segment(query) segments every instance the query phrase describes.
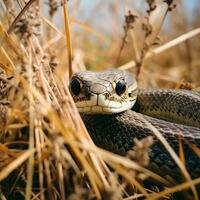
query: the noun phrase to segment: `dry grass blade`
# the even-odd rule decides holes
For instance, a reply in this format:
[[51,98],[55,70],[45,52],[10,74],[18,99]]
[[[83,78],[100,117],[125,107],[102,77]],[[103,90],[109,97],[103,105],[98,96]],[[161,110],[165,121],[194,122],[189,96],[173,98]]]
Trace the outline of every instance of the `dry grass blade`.
[[134,178],[133,173],[131,177],[130,174],[130,173],[125,170],[119,165],[112,165],[110,162],[111,167],[112,167],[121,175],[125,178],[126,178],[127,181],[131,183],[130,184],[134,185],[143,195],[144,193],[145,198],[146,196],[147,198],[148,194],[143,186]]
[[99,32],[94,29],[88,25],[89,24],[83,23],[81,22],[76,19],[73,19],[72,17],[71,22],[71,23],[78,26],[83,30],[89,33],[91,33],[97,37],[99,39],[106,44],[110,43],[109,42],[109,41],[106,36]]
[[6,178],[9,174],[17,168],[27,160],[28,160],[30,156],[34,154],[35,150],[36,149],[31,149],[27,150],[19,155],[17,158],[8,165],[7,164],[6,168],[1,170],[0,175],[0,181],[1,181]]
[[56,31],[57,35],[56,34],[57,38],[59,34],[60,38],[61,36],[64,37],[64,35],[54,24],[45,17],[43,16],[41,16],[42,20],[48,25],[55,31]]
[[14,53],[20,57],[21,57],[21,55],[19,49],[18,50],[19,46],[17,49],[17,42],[14,38],[9,35],[8,34],[2,24],[0,22],[0,45],[1,49],[4,43],[5,43],[9,45],[10,49],[10,51],[14,51]]
[[42,142],[44,141],[43,134],[41,134],[41,128],[42,130],[41,123],[40,121],[37,121],[35,133],[36,147],[38,157],[39,165],[39,180],[40,196],[40,200],[44,200],[45,199],[43,191],[45,190],[44,185],[44,181],[43,181],[44,179],[43,174],[44,176],[43,172],[44,168],[43,170],[42,159],[42,151],[41,147],[44,143]]
[[193,144],[191,144],[189,143],[190,148],[198,155],[199,158],[200,156],[200,148],[199,148]]
[[74,143],[72,140],[73,145],[74,145],[88,151],[93,152],[97,155],[101,155],[108,164],[113,166],[113,168],[116,168],[118,165],[119,164],[124,167],[123,172],[124,173],[126,173],[126,168],[135,170],[141,172],[142,172],[148,176],[149,177],[151,177],[156,180],[166,185],[170,185],[170,183],[165,179],[145,168],[141,166],[135,162],[131,160],[104,150],[99,148],[88,145],[88,143],[84,144],[81,144],[74,141]]
[[67,58],[68,56],[68,61],[69,77],[73,76],[72,75],[72,46],[71,41],[70,26],[68,15],[67,10],[67,2],[66,4],[64,0],[62,0],[63,11],[64,17],[65,26],[66,40],[68,54]]
[[70,131],[66,129],[64,124],[61,120],[48,104],[42,96],[34,87],[30,88],[29,87],[26,81],[27,80],[23,80],[24,88],[25,86],[26,90],[31,91],[34,96],[39,100],[42,105],[43,109],[41,111],[45,113],[49,119],[59,131],[60,131],[67,143],[69,143],[72,149],[72,150],[75,154],[80,162],[83,166],[87,173],[90,180],[92,186],[95,191],[96,195],[100,198],[100,193],[98,188],[100,187],[101,188],[102,187],[101,182],[98,176],[95,172],[95,169],[91,168],[90,164],[89,166],[87,160],[82,154],[75,144],[75,142],[74,134],[75,136],[76,134],[74,131],[72,136],[70,132],[74,130],[71,129]]
[[[152,49],[152,54],[158,54],[162,52],[167,50],[168,49],[180,44],[187,40],[191,39],[191,38],[196,36],[200,34],[200,28],[195,28],[197,29],[194,29],[170,41],[163,45],[162,45],[159,47],[153,50]],[[148,57],[150,56],[149,54]]]
[[[159,131],[152,125],[144,119],[141,119],[146,125],[148,127],[152,130],[153,133],[156,137],[164,146],[171,156],[180,169],[184,176],[187,181],[190,182],[192,181],[190,176],[187,170],[186,171],[186,167],[179,158],[177,154],[175,152],[170,145]],[[198,195],[196,189],[194,185],[190,184],[190,186],[192,190],[194,195],[194,199],[198,200]]]
[[154,179],[166,185],[167,185],[171,184],[165,179],[155,173],[151,172],[151,171],[139,165],[135,162],[131,160],[115,154],[109,152],[102,149],[99,149],[98,151],[103,157],[107,163],[115,163],[115,165],[119,164],[123,166],[125,171],[128,167],[128,169],[132,169],[137,171],[142,172],[148,176],[148,177],[152,177]]
[[151,200],[157,200],[164,196],[165,195],[173,193],[177,191],[180,191],[191,187],[200,183],[200,178],[199,178],[192,180],[179,185],[175,186],[171,188],[168,188],[161,192],[157,194],[152,195],[152,197],[149,197],[146,199]]
[[[72,24],[77,25],[83,29],[84,30],[95,35],[98,38],[106,43],[108,43],[109,42],[107,38],[102,34],[96,31],[86,24],[84,24],[79,21],[75,19],[72,19],[70,20]],[[46,18],[42,16],[41,17],[45,23],[47,23],[52,29],[56,31],[57,35],[44,45],[44,49],[46,49],[51,45],[58,41],[59,40],[63,37],[64,37],[64,34],[57,28],[56,28],[54,24]]]
[[185,158],[183,146],[181,135],[179,135],[179,155],[180,159],[182,162],[185,167]]
[[[30,89],[28,93],[28,98],[30,103],[29,108],[29,148],[30,150],[34,148],[34,126],[35,116],[34,105],[35,103],[32,95],[31,90],[33,86],[33,79],[32,81],[33,72],[31,68],[31,64],[32,58],[31,56],[29,60],[30,60],[28,73],[28,77],[30,85]],[[27,166],[27,181],[26,190],[26,194],[25,198],[28,200],[31,199],[32,187],[33,180],[34,168],[34,155],[31,155],[29,158]],[[31,55],[31,53],[28,54]]]
[[[168,42],[167,43],[160,46],[152,50],[146,54],[146,58],[150,58],[167,50],[170,48],[171,48],[182,43],[187,40],[191,39],[191,38],[196,36],[196,35],[200,34],[200,28],[196,28],[198,29],[195,29],[184,34]],[[136,66],[136,62],[135,61],[131,61],[119,67],[121,69],[128,69]]]
[[13,69],[15,69],[15,65],[14,64],[7,53],[4,49],[4,48],[1,47],[0,49],[1,57],[4,57],[7,62],[8,63],[6,67],[4,67],[4,71],[5,70],[7,74],[12,74]]

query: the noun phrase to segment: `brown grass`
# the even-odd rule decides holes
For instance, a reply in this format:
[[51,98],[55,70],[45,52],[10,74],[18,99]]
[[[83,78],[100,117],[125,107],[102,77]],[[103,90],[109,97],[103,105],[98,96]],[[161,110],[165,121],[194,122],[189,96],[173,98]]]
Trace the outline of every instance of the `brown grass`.
[[[69,77],[73,72],[85,69],[100,70],[113,66],[128,69],[137,75],[140,87],[159,87],[174,88],[182,82],[192,82],[196,88],[200,87],[199,53],[200,51],[199,40],[198,15],[192,23],[190,31],[185,28],[189,25],[184,22],[179,25],[183,31],[176,27],[177,19],[176,14],[183,15],[180,11],[181,0],[177,4],[177,9],[174,9],[174,1],[169,6],[165,3],[158,6],[158,11],[149,0],[149,11],[146,18],[141,14],[141,10],[133,11],[134,6],[130,3],[125,5],[127,10],[124,36],[122,25],[116,20],[124,18],[121,10],[124,5],[116,4],[111,1],[107,3],[99,3],[91,12],[89,19],[84,23],[78,16],[84,16],[84,13],[76,13],[81,7],[79,2],[71,2],[48,0],[48,8],[43,6],[43,1],[31,0],[27,3],[23,0],[18,1],[4,0],[0,2],[0,85],[6,86],[6,95],[0,95],[1,122],[0,147],[0,199],[94,199],[138,199],[142,197],[149,199],[169,199],[172,193],[191,187],[195,198],[198,199],[194,185],[200,183],[200,179],[192,180],[182,163],[183,155],[180,159],[162,136],[152,127],[155,134],[167,148],[186,178],[186,182],[174,187],[167,187],[161,192],[150,191],[142,186],[141,180],[150,177],[168,186],[168,180],[148,170],[143,162],[113,154],[95,146],[85,128],[68,89]],[[100,9],[109,8],[110,22],[108,18],[98,20],[99,26],[108,19],[109,33],[99,31],[94,28],[95,13]],[[161,29],[170,9],[172,9],[170,27],[171,31],[165,31]],[[142,147],[140,151],[146,153],[145,142],[141,143]],[[42,13],[45,9],[49,9],[49,15],[45,17]],[[132,14],[137,17],[130,22],[127,18]],[[60,19],[62,19],[63,28],[58,28]],[[161,42],[157,45],[160,29]],[[198,154],[199,150],[193,147]]]

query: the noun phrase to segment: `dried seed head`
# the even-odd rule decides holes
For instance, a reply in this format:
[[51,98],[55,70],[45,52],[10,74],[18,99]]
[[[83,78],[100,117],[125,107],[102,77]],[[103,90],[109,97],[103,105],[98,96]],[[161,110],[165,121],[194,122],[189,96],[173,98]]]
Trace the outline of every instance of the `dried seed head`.
[[176,6],[176,3],[175,5],[174,0],[164,0],[164,2],[168,4],[168,11],[172,11]]
[[176,87],[177,89],[181,89],[192,90],[195,88],[194,84],[193,84],[190,82],[181,81]]
[[5,104],[1,102],[0,103],[0,111],[1,115],[0,116],[0,122],[1,126],[5,124],[6,124],[7,119],[7,115],[9,107],[9,102],[6,104]]
[[16,25],[15,28],[15,32],[21,34],[19,35],[23,38],[28,38],[34,35],[37,36],[39,36],[41,32],[41,28],[40,30],[41,25],[39,13],[39,8],[37,4],[35,3],[36,4],[32,4],[28,10],[27,10],[25,14],[19,21]]
[[128,14],[125,15],[125,25],[123,26],[124,30],[124,35],[123,37],[121,46],[119,52],[117,59],[117,61],[120,57],[123,49],[125,45],[128,41],[128,38],[127,40],[129,30],[133,29],[134,27],[133,25],[136,20],[139,17],[136,15],[134,15],[129,9]]
[[169,5],[167,6],[170,6],[175,2],[172,0],[165,0],[163,1]]
[[[169,8],[168,4],[167,4],[161,0],[154,0],[153,2],[149,3],[150,11],[148,14],[147,21],[147,23],[145,23],[144,29],[146,33],[146,37],[145,42],[149,47],[154,44],[154,42],[160,31],[161,27],[163,23]],[[152,5],[154,5],[154,9],[151,9]]]
[[107,200],[118,200],[122,199],[122,189],[124,188],[120,187],[119,186],[117,180],[116,182],[117,178],[116,176],[112,176],[108,178],[110,179],[109,180],[111,184],[110,187],[106,188],[103,190],[101,196],[102,194],[101,198]]
[[136,14],[135,16],[129,9],[128,14],[125,15],[125,27],[124,25],[125,29],[124,27],[125,30],[130,30],[128,29],[133,28],[133,25],[135,21],[137,18]]
[[149,9],[147,11],[148,14],[150,14],[150,12],[154,11],[156,9],[155,0],[147,0],[147,4],[149,5]]
[[148,154],[150,146],[153,144],[153,137],[149,136],[150,137],[147,137],[141,140],[135,139],[134,140],[134,146],[133,150],[129,151],[128,153],[128,157],[133,160],[135,161],[142,166],[146,167],[149,163],[149,156]]
[[151,23],[150,25],[147,21],[147,23],[142,23],[142,29],[145,33],[145,37],[148,37],[152,32],[152,28]]
[[8,94],[9,91],[11,86],[9,83],[10,81],[8,80],[12,79],[12,77],[8,77],[2,69],[0,69],[0,92],[1,90],[0,95],[0,100],[4,99]]
[[50,69],[53,73],[58,65],[58,61],[55,51],[50,51],[46,53],[45,53],[42,59],[42,63],[44,67],[46,74],[49,74],[50,73]]
[[53,72],[54,72],[59,63],[58,62],[57,56],[56,55],[54,51],[51,51],[49,54],[50,59],[49,62],[50,67],[52,71]]
[[57,0],[49,0],[48,3],[50,9],[49,10],[49,14],[52,18],[53,17],[55,13],[58,9],[59,5]]

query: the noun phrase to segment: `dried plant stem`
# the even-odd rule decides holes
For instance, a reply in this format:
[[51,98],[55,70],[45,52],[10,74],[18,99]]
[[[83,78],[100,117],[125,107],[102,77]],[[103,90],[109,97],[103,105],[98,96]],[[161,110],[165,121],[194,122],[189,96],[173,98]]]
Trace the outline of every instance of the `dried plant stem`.
[[[34,147],[34,122],[35,118],[34,109],[34,101],[33,96],[31,92],[32,91],[30,89],[28,93],[29,103],[29,150],[32,150]],[[25,197],[26,199],[27,200],[31,199],[32,188],[33,178],[34,159],[34,155],[31,155],[29,158],[27,166],[27,181]],[[31,47],[30,45],[29,52],[30,57],[29,62],[29,66],[27,70],[28,70],[28,75],[30,87],[32,90],[33,84],[32,78],[33,74],[31,66],[32,62],[31,51]]]
[[136,37],[134,32],[132,29],[131,34],[132,39],[133,43],[132,41],[134,53],[135,54],[135,58],[136,62],[139,62],[140,58],[140,53],[137,43]]
[[22,153],[13,161],[2,170],[1,169],[0,176],[0,181],[4,180],[8,175],[23,163],[27,160],[28,160],[30,156],[34,154],[35,150],[33,149],[31,150],[24,151],[23,153]]
[[134,15],[129,9],[128,14],[125,15],[125,19],[124,32],[124,36],[123,36],[121,44],[117,58],[116,62],[117,64],[121,56],[121,54],[124,48],[126,43],[127,43],[127,39],[129,31],[132,29],[133,29],[133,24],[134,24],[137,17],[138,16]]
[[135,65],[137,70],[136,73],[136,80],[138,81],[139,80],[139,76],[143,65],[144,63],[145,54],[144,56],[143,52],[140,56],[140,60],[136,60],[136,65]]
[[64,17],[65,26],[66,40],[68,56],[67,55],[68,59],[68,67],[69,77],[73,76],[72,75],[72,49],[71,40],[70,27],[68,15],[67,10],[67,2],[66,4],[65,0],[62,0],[62,4]]
[[170,41],[163,45],[162,45],[159,47],[155,49],[151,52],[150,51],[150,55],[151,53],[156,54],[158,54],[162,52],[179,44],[199,34],[200,34],[200,28],[195,28],[197,29],[193,29],[193,30],[186,33]]
[[128,31],[125,31],[122,41],[120,48],[120,49],[117,56],[116,63],[118,63],[121,56],[123,50],[125,46],[128,34]]
[[[158,47],[152,50],[146,54],[145,58],[150,58],[167,50],[179,44],[180,44],[185,41],[199,34],[200,34],[200,28],[196,28],[198,29],[193,29],[193,30],[186,33],[170,41],[165,44]],[[119,67],[121,69],[128,69],[136,66],[136,62],[135,61],[131,61]]]
[[200,178],[198,178],[193,180],[192,180],[181,184],[170,188],[168,188],[159,193],[151,195],[152,196],[148,197],[148,200],[157,200],[163,197],[164,195],[171,194],[178,191],[184,190],[192,186],[200,184]]
[[8,61],[12,68],[8,68],[8,66],[5,70],[8,74],[12,72],[13,72],[14,68],[15,70],[16,68],[14,64],[7,53],[4,49],[5,48],[0,47],[0,50],[1,56],[5,56],[5,57]]
[[61,195],[62,199],[66,199],[65,194],[64,179],[62,164],[59,162],[61,159],[61,157],[60,159],[61,155],[60,150],[58,145],[56,145],[55,148],[55,153],[58,159],[57,167],[58,169],[59,185],[61,193]]
[[44,182],[43,180],[44,180],[43,168],[42,159],[42,151],[41,144],[43,144],[43,134],[41,130],[41,122],[38,120],[36,120],[35,137],[36,142],[35,140],[36,145],[37,153],[39,164],[38,163],[39,167],[39,178],[40,196],[40,200],[44,200],[45,199],[44,196],[44,190],[43,186]]

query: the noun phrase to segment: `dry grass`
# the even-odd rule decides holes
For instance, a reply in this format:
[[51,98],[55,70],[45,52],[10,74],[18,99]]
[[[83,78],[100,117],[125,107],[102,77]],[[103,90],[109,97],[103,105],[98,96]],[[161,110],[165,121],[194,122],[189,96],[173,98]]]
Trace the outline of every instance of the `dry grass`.
[[[186,178],[186,182],[174,187],[167,187],[161,192],[151,191],[143,187],[141,180],[150,177],[157,180],[165,185],[169,185],[169,181],[146,169],[146,157],[142,160],[134,159],[137,152],[141,154],[147,150],[146,140],[138,142],[131,157],[127,158],[116,155],[96,147],[87,132],[76,108],[68,89],[69,77],[71,73],[85,68],[99,70],[114,66],[132,70],[136,75],[141,87],[151,86],[156,87],[170,87],[174,88],[182,82],[192,82],[196,87],[200,87],[200,66],[199,54],[200,50],[198,33],[200,33],[199,28],[192,28],[188,32],[186,23],[179,24],[182,32],[175,26],[179,9],[173,10],[174,2],[158,4],[156,10],[153,1],[148,1],[149,7],[147,18],[131,10],[131,5],[126,5],[127,14],[125,15],[124,34],[112,34],[122,29],[121,25],[114,23],[107,35],[92,28],[93,23],[92,16],[84,23],[75,17],[80,6],[80,1],[72,2],[70,8],[65,1],[48,0],[49,17],[45,17],[41,12],[48,8],[43,6],[43,1],[31,0],[27,3],[23,0],[14,1],[10,0],[2,0],[0,4],[0,66],[1,70],[0,87],[3,92],[0,96],[1,121],[0,148],[0,199],[7,199],[96,199],[139,199],[144,197],[148,199],[169,199],[172,193],[187,188],[192,188],[195,199],[198,199],[194,185],[200,183],[200,178],[192,181],[182,163],[183,157],[179,158],[161,135],[152,127],[155,134],[169,151]],[[173,32],[162,31],[161,37],[166,41],[158,46],[154,46],[158,42],[157,38],[166,16],[171,8],[173,11],[171,16],[172,20],[170,26]],[[116,18],[124,16],[120,11],[120,4],[116,6],[111,0],[109,15]],[[58,12],[65,28],[56,28],[54,17]],[[99,8],[106,6],[102,2],[90,12],[93,16]],[[177,1],[177,7],[181,6],[182,1]],[[199,22],[194,20],[193,24]],[[198,27],[198,24],[191,27]],[[193,147],[198,153],[199,150]]]

